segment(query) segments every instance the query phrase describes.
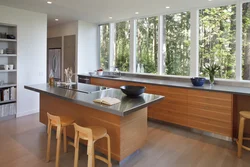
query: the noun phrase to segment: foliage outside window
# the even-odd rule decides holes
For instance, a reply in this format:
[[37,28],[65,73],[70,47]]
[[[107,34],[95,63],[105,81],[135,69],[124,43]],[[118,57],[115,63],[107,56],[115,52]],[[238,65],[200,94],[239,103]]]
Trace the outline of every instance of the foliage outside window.
[[219,7],[200,10],[200,25],[199,30],[200,28],[199,52],[199,64],[200,76],[207,77],[208,75],[204,69],[204,65],[207,64],[216,63],[221,67],[219,73],[218,71],[215,77],[217,78],[230,79],[235,79],[236,61],[236,57],[235,53],[236,49],[236,5],[225,6]]
[[158,17],[149,17],[151,18],[147,18],[139,19],[137,21],[137,73],[138,71],[138,63],[140,67],[140,72],[151,73],[157,73],[157,65],[158,45]]
[[101,68],[104,69],[108,69],[109,67],[109,25],[107,24],[105,25],[101,25],[100,28],[100,58]]
[[130,25],[129,21],[125,21],[125,22],[116,23],[116,33],[115,40],[116,38],[115,45],[115,67],[116,67],[120,70],[118,71],[123,71],[128,72],[129,70],[129,64],[130,46]]
[[245,80],[250,80],[250,3],[244,3],[243,6],[242,16],[243,34],[242,33],[243,41],[243,47],[242,52],[243,50],[242,61],[242,79]]
[[190,18],[190,12],[184,12],[180,13],[167,15],[164,17],[165,25],[164,30],[165,28],[165,47],[166,51],[165,60],[165,74],[172,75],[174,75],[189,76],[190,72]]

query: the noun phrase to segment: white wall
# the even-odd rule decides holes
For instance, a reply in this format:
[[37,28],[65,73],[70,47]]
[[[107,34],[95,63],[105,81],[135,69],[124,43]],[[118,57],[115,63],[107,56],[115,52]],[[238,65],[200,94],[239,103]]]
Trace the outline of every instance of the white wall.
[[91,71],[97,70],[99,67],[99,48],[98,29],[98,25],[96,24],[89,23],[82,21],[78,21],[78,72],[79,74]]
[[29,85],[42,83],[46,83],[46,60],[47,28],[47,15],[13,8],[6,7],[0,5],[0,23],[4,23],[13,24],[17,25],[17,62],[17,116],[22,116],[37,112],[39,111],[39,94],[28,90],[24,89],[24,85]]
[[76,20],[75,22],[65,23],[67,24],[62,24],[50,27],[48,27],[48,31],[47,36],[49,38],[55,37],[59,37],[71,35],[77,35],[78,26],[78,22]]

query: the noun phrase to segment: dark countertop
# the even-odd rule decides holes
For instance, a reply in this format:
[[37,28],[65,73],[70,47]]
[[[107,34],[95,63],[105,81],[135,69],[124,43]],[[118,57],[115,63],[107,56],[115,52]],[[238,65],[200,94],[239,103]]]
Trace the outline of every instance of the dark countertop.
[[[24,86],[25,88],[35,92],[44,93],[63,99],[71,102],[92,108],[120,116],[125,116],[140,109],[144,108],[155,102],[162,100],[164,96],[149,94],[145,93],[140,96],[141,97],[135,98],[129,98],[124,94],[123,94],[121,90],[112,88],[95,92],[88,94],[82,92],[56,87],[51,87],[47,84],[40,84],[38,85]],[[106,96],[116,98],[121,100],[121,103],[116,104],[112,106],[108,106],[99,104],[98,103],[94,103],[93,100],[104,97],[108,97]]]
[[134,82],[148,84],[173,87],[185,88],[201,90],[208,91],[222,92],[229,93],[246,95],[250,95],[250,88],[246,87],[232,86],[219,85],[215,85],[212,87],[208,84],[203,85],[205,86],[199,87],[193,86],[191,82],[175,81],[160,79],[155,79],[143,77],[124,76],[123,76],[120,78],[110,78],[94,75],[95,76],[91,76],[88,74],[79,74],[79,76],[84,76],[96,78],[100,78],[104,79],[121,81]]

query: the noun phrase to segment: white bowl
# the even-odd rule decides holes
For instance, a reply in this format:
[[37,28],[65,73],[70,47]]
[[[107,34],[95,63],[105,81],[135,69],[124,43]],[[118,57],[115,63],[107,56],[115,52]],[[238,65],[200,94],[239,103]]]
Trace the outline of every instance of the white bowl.
[[102,76],[103,75],[103,71],[97,71],[97,75]]

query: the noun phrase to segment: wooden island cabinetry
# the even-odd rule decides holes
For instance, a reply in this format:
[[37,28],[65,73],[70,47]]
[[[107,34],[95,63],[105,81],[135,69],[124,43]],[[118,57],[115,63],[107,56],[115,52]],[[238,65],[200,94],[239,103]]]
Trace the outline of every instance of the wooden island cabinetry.
[[146,86],[146,93],[150,93],[157,94],[165,96],[165,99],[158,103],[152,105],[148,107],[148,117],[153,119],[176,124],[197,129],[218,134],[229,137],[233,137],[233,95],[229,93],[213,92],[198,90],[183,88],[178,88],[166,86],[162,86],[149,84],[143,84],[135,82],[121,81],[107,79],[97,78],[91,77],[91,84],[105,86],[114,88],[118,88],[123,85],[131,85]]

